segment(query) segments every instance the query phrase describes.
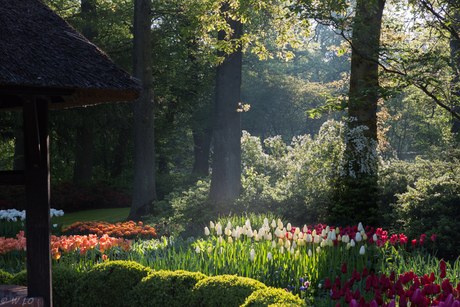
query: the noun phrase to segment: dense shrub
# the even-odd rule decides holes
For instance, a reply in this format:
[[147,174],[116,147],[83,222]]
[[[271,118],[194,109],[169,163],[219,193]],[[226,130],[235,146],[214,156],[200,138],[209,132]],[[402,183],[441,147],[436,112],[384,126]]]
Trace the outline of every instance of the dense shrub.
[[208,278],[202,280],[197,283],[193,291],[193,306],[208,307],[238,307],[245,302],[246,298],[255,291],[268,288],[262,283],[250,278],[240,277],[232,275],[221,275]]
[[255,291],[249,296],[241,307],[267,307],[271,305],[288,306],[304,306],[303,301],[297,296],[295,296],[288,292],[283,289],[268,287],[267,289],[263,289]]
[[196,272],[189,272],[178,270],[180,271],[163,271],[153,272],[146,277],[142,279],[140,283],[133,289],[132,296],[132,305],[137,306],[150,307],[161,306],[180,307],[189,305],[192,294],[192,290],[196,283],[201,280],[207,278],[204,274]]
[[[460,165],[457,168],[439,177],[429,179],[421,178],[415,182],[415,188],[409,187],[407,192],[399,195],[398,205],[402,207],[402,215],[406,217],[404,224],[404,228],[406,235],[410,238],[418,238],[422,234],[429,236],[435,233],[437,237],[433,248],[438,250],[438,256],[449,259],[456,259],[460,253],[460,246],[456,243],[460,241],[460,226],[456,217],[460,216]],[[427,243],[432,244],[427,237]]]
[[[210,186],[209,179],[198,181],[196,185],[181,193],[177,192],[172,193],[165,198],[173,210],[176,220],[183,223],[191,221],[203,224],[216,218],[218,214],[239,214],[245,212],[265,213],[270,212],[284,216],[294,223],[311,223],[324,222],[331,195],[331,187],[339,171],[341,158],[344,146],[341,137],[343,123],[328,121],[322,127],[318,135],[313,138],[308,135],[296,137],[292,140],[291,145],[287,146],[280,137],[269,138],[265,140],[263,148],[259,138],[251,136],[248,132],[243,132],[242,143],[242,191],[240,198],[231,205],[222,206],[210,203],[208,199]],[[168,209],[167,203],[162,203],[157,206]]]
[[52,268],[52,277],[53,299],[53,306],[60,307],[67,307],[72,306],[74,300],[74,296],[75,288],[78,283],[79,278],[83,275],[75,269],[61,266],[56,266]]
[[147,276],[151,270],[135,262],[127,261],[111,261],[95,265],[91,270],[83,274],[77,286],[74,300],[77,306],[97,307],[106,306],[131,306],[131,291],[143,278]]
[[[67,182],[60,182],[62,183],[52,185],[51,190],[50,203],[51,207],[59,210],[63,210],[67,213],[76,211],[85,210],[107,208],[114,208],[129,207],[131,204],[131,196],[114,190],[105,185],[80,186]],[[7,209],[25,210],[25,195],[23,186],[4,186],[0,188],[0,210]]]
[[175,192],[168,196],[169,202],[174,210],[175,220],[180,223],[186,224],[192,221],[196,224],[203,224],[212,219],[217,215],[217,207],[208,199],[210,186],[210,177],[205,180],[199,180],[194,187],[192,187],[187,191],[180,192]]
[[5,285],[10,284],[10,281],[13,277],[13,275],[9,273],[2,270],[0,270],[0,285]]

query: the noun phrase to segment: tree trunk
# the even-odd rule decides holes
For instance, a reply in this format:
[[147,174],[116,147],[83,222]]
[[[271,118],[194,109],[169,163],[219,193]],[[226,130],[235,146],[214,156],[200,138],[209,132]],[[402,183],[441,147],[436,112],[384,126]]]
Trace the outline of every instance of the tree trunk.
[[[82,183],[86,184],[90,184],[92,181],[93,153],[94,135],[93,124],[88,120],[90,111],[87,109],[78,109],[72,111],[78,113],[82,118],[81,123],[77,128],[77,133],[75,151],[75,158],[73,183],[78,184]],[[95,8],[94,3],[90,0],[81,0],[81,10],[82,16],[86,23],[82,33],[88,40],[92,41],[96,37],[97,33],[91,26],[91,21],[95,16]]]
[[85,184],[90,184],[92,181],[93,152],[94,132],[93,125],[91,120],[87,120],[83,125],[77,128],[77,132],[75,154],[74,174],[73,178],[73,182],[76,184],[82,183]]
[[[450,49],[452,60],[452,68],[453,74],[451,83],[452,105],[452,110],[457,113],[460,113],[460,76],[460,42],[452,36],[450,43]],[[460,16],[458,9],[452,8],[453,12],[452,11],[453,18],[453,22],[457,29],[460,29],[460,25],[458,23]],[[460,132],[460,121],[452,116],[452,123],[451,132],[454,133]]]
[[129,219],[137,219],[144,215],[149,213],[151,203],[156,200],[155,177],[154,129],[154,97],[152,81],[151,42],[150,37],[151,15],[151,1],[147,0],[134,0],[134,28],[133,53],[134,67],[133,72],[134,76],[142,80],[143,90],[141,97],[133,103],[134,123],[134,169],[133,198],[130,212]]
[[193,130],[194,149],[194,155],[195,159],[193,167],[193,173],[198,174],[205,176],[209,176],[209,167],[210,147],[212,136],[212,128],[202,129],[194,131]]
[[[242,58],[242,52],[240,47],[235,52],[225,55],[225,61],[217,67],[216,71],[214,131],[214,152],[212,164],[212,170],[210,194],[210,199],[215,202],[231,202],[239,197],[241,185],[241,116],[239,111],[241,98]],[[233,20],[229,20],[229,24],[233,32],[232,38],[236,39],[240,38],[243,32],[243,26],[241,22]],[[218,40],[224,40],[226,33],[221,30],[218,34]],[[221,52],[220,56],[224,56]]]
[[[374,225],[378,222],[377,207],[377,180],[378,160],[376,155],[377,139],[377,105],[379,97],[378,63],[382,17],[385,0],[357,0],[356,14],[354,21],[352,39],[352,53],[348,112],[349,118],[348,131],[345,139],[346,143],[344,171],[339,181],[339,190],[337,195],[336,202],[332,208],[331,218],[342,224],[363,222],[369,225]],[[360,126],[365,126],[367,130],[363,130],[364,137],[363,141],[366,146],[360,148],[352,131],[358,130]]]
[[122,174],[123,168],[123,164],[125,160],[128,144],[128,136],[124,133],[123,129],[118,129],[118,140],[117,144],[115,148],[114,157],[111,169],[110,176],[111,179],[114,179],[118,177]]

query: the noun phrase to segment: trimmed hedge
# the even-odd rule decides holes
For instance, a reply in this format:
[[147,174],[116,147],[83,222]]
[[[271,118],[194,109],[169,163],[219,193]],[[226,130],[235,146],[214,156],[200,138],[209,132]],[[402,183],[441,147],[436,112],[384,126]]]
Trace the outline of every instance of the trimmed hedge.
[[[80,272],[72,268],[61,266],[52,267],[53,279],[53,305],[57,307],[65,306],[72,307],[84,306],[88,307],[119,306],[140,306],[145,307],[160,306],[177,307],[181,306],[198,307],[248,307],[305,306],[301,299],[282,289],[267,287],[262,283],[254,279],[232,275],[223,275],[208,277],[199,272],[175,271],[161,271],[153,272],[149,269],[135,262],[129,261],[112,261],[105,263],[97,264],[87,272]],[[0,284],[11,284],[27,286],[27,271],[25,270],[13,275],[0,270]]]
[[142,279],[148,275],[150,269],[143,266],[138,263],[130,261],[112,261],[95,265],[92,269],[82,275],[77,286],[74,300],[75,306],[97,307],[106,306],[117,307],[132,306],[132,294],[131,292],[134,288]]
[[2,270],[0,270],[0,285],[5,285],[10,284],[10,281],[13,277],[13,275],[9,273]]
[[23,286],[27,286],[27,270],[23,270],[23,271],[17,273],[13,275],[13,277],[9,280],[9,284],[14,285]]
[[192,290],[197,282],[206,278],[206,275],[198,272],[189,272],[180,270],[176,271],[162,271],[151,272],[147,277],[143,278],[139,284],[133,289],[132,296],[133,298],[132,305],[137,306],[150,307],[161,306],[180,307],[189,305],[192,294]]
[[254,291],[262,289],[263,290],[267,288],[264,284],[256,280],[249,278],[230,275],[220,275],[201,280],[197,283],[193,292],[193,306],[208,307],[238,307],[245,302],[246,298],[251,295]]
[[52,277],[53,299],[53,307],[67,307],[72,306],[74,298],[75,288],[83,274],[77,270],[72,268],[60,266],[56,266],[52,268]]
[[255,291],[247,298],[245,302],[241,307],[267,307],[271,305],[293,306],[294,307],[300,306],[304,306],[304,302],[297,296],[295,296],[283,289],[268,287],[268,288]]

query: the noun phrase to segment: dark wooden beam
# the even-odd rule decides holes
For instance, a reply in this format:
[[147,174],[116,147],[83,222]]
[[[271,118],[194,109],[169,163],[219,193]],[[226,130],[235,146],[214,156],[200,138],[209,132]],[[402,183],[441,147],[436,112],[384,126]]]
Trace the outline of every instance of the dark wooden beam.
[[0,85],[0,94],[11,94],[16,95],[21,94],[25,95],[46,96],[70,96],[76,93],[76,89],[66,88],[44,87],[25,86],[21,85]]
[[49,151],[48,112],[48,105],[47,101],[38,99],[33,95],[23,95],[24,128],[25,148],[25,182],[26,204],[26,226],[27,248],[27,271],[28,293],[28,297],[43,297],[44,301],[44,307],[52,307],[51,259],[50,216],[50,184]]
[[24,185],[25,183],[25,178],[24,171],[19,170],[17,171],[0,171],[0,186],[5,185]]

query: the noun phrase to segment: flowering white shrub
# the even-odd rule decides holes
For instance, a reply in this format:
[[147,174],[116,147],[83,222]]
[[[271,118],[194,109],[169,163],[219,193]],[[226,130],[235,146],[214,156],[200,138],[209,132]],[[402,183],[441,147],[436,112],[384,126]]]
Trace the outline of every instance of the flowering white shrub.
[[[19,211],[15,209],[8,209],[6,210],[0,210],[0,220],[4,219],[8,221],[14,221],[14,222],[18,221],[18,219],[22,221],[26,219],[26,212],[25,210]],[[63,210],[58,210],[51,208],[50,211],[50,217],[57,216],[61,216],[65,215]]]
[[[346,159],[342,159],[340,174],[342,176],[348,176],[356,178],[357,172],[369,175],[373,175],[378,173],[378,163],[380,159],[378,152],[378,141],[366,137],[363,132],[369,129],[367,126],[362,125],[351,129],[345,125],[343,140],[344,144],[350,144],[348,145],[354,149],[347,152],[351,156]],[[356,118],[350,118],[349,122],[356,121]]]

